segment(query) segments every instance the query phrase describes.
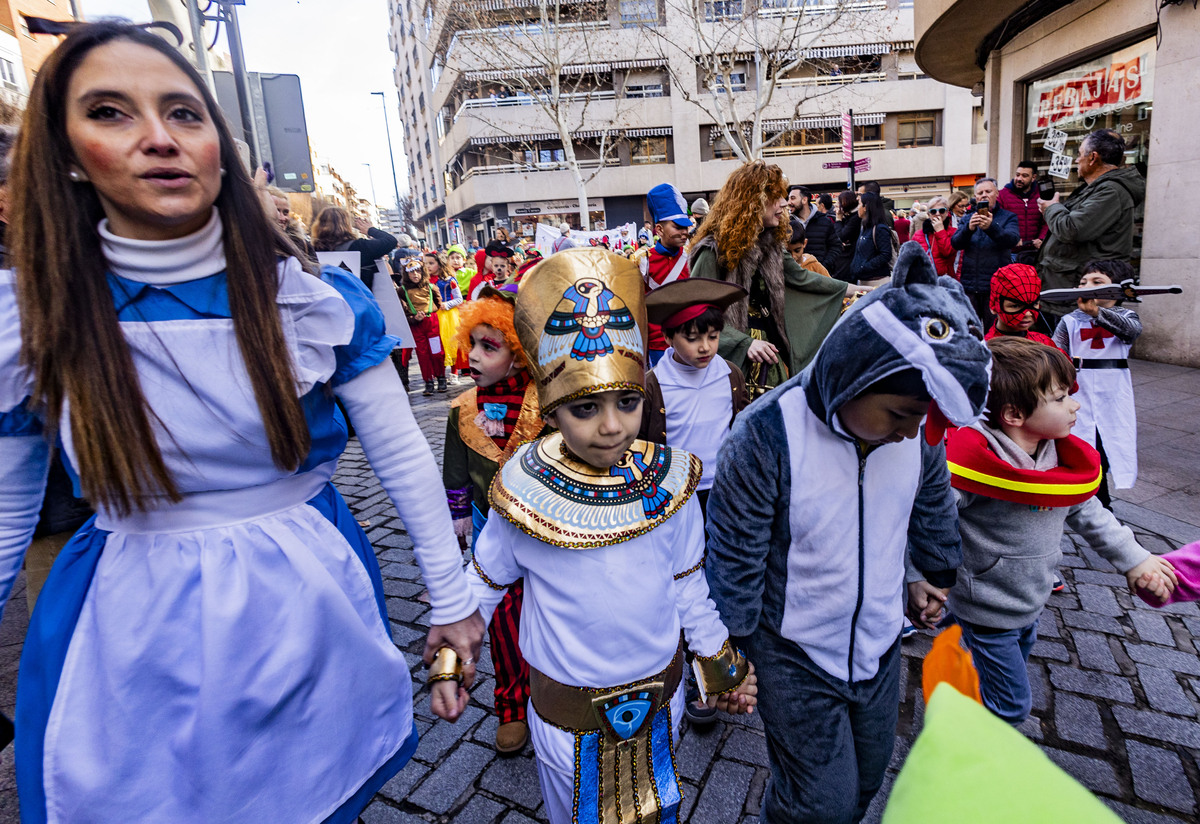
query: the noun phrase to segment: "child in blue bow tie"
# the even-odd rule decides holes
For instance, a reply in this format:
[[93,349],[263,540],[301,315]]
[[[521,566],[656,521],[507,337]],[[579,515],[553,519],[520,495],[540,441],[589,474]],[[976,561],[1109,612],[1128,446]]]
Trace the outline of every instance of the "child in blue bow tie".
[[[464,543],[469,536],[473,545],[488,516],[487,492],[500,465],[523,443],[544,434],[536,388],[531,385],[525,357],[513,325],[516,284],[498,289],[485,284],[478,298],[461,306],[457,331],[459,351],[465,351],[476,387],[455,397],[448,417],[443,471],[444,483],[456,533]],[[489,627],[491,653],[496,678],[494,706],[500,722],[496,736],[496,748],[502,755],[520,752],[529,736],[525,718],[529,692],[529,669],[518,648],[518,636],[523,592],[522,581],[515,583],[498,606]]]

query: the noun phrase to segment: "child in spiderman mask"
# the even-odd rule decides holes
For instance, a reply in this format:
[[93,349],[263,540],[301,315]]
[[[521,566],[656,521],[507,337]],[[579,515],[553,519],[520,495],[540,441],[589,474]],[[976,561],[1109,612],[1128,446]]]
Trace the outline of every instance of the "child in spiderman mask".
[[[479,291],[479,297],[461,307],[457,332],[460,353],[465,351],[476,386],[453,399],[447,423],[443,472],[445,488],[457,535],[464,541],[470,536],[472,548],[489,515],[488,490],[500,466],[520,445],[545,433],[536,387],[531,383],[525,356],[513,324],[516,283],[497,288],[485,283]],[[494,707],[499,723],[496,734],[496,750],[504,756],[521,752],[528,739],[526,708],[529,697],[529,670],[518,646],[523,590],[523,580],[516,580],[496,608],[489,625],[490,647],[495,676]]]
[[985,336],[986,341],[1000,336],[1024,338],[1050,346],[1056,346],[1051,338],[1032,329],[1040,315],[1040,295],[1043,283],[1035,267],[1026,264],[1015,263],[999,268],[992,277],[989,300],[989,309],[997,319]]

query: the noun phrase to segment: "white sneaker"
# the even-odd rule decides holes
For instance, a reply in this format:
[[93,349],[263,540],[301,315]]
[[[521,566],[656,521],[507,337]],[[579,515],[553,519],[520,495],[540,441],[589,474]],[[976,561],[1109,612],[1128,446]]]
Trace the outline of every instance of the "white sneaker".
[[460,379],[458,375],[452,371],[448,377],[448,381],[449,385],[460,385]]

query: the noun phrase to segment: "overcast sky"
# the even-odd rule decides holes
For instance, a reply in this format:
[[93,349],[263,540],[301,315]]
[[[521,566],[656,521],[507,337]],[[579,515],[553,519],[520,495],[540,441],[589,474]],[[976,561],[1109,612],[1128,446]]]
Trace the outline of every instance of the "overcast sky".
[[[402,195],[408,188],[396,91],[392,78],[394,59],[387,42],[388,21],[386,0],[247,0],[238,13],[248,71],[298,74],[301,80],[310,145],[362,194],[370,198],[371,188],[367,168],[360,164],[370,163],[378,205],[389,208],[395,201],[380,98],[370,93],[381,90],[386,96],[398,182]],[[147,0],[81,0],[87,19],[117,15],[141,22],[151,19]],[[227,50],[223,29],[217,50]]]

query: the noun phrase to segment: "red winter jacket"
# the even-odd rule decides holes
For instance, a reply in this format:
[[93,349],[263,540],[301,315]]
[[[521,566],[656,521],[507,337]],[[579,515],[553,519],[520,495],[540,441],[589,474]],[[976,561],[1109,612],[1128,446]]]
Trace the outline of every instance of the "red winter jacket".
[[[949,275],[959,280],[961,279],[961,258],[957,250],[953,249],[950,242],[955,230],[949,224],[943,230],[932,235],[933,248],[930,248],[929,238],[923,230],[924,221],[917,225],[912,233],[912,237],[925,251],[933,261],[937,275]],[[959,267],[954,266],[957,257]]]
[[1013,251],[1033,250],[1032,241],[1036,239],[1045,240],[1048,229],[1038,205],[1038,188],[1031,185],[1025,194],[1018,193],[1011,181],[1000,190],[998,198],[999,206],[1017,215],[1020,237],[1020,242]]

